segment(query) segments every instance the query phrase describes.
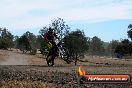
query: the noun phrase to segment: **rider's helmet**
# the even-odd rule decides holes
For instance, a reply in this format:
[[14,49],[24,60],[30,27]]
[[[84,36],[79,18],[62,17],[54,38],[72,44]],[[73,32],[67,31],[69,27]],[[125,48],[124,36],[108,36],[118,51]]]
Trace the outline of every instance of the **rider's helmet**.
[[49,28],[48,32],[51,33],[53,33],[53,28]]

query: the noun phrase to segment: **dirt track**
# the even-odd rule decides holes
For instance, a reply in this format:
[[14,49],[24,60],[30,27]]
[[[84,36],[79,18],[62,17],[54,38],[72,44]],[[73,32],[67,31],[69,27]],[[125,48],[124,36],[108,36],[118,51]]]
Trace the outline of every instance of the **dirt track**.
[[[132,82],[125,84],[90,84],[92,83],[80,85],[78,82],[78,78],[77,71],[78,66],[74,66],[73,64],[70,65],[64,64],[64,62],[60,60],[56,60],[56,65],[53,67],[47,67],[45,60],[39,55],[35,56],[29,55],[24,55],[20,53],[8,51],[5,52],[4,50],[0,51],[0,61],[5,63],[8,62],[8,65],[3,65],[3,63],[0,67],[0,88],[132,88]],[[83,65],[83,67],[86,71],[87,74],[130,74],[132,78],[132,67],[131,60],[128,61],[124,60],[102,59],[98,61],[97,58],[92,59],[90,58],[87,60],[90,62],[79,62],[79,65]],[[16,61],[21,65],[14,65],[13,61],[11,66],[10,64],[9,66],[9,60],[7,59],[11,59],[12,62],[12,58],[7,58],[11,56],[18,59],[19,60],[13,60]],[[22,64],[22,62],[24,62],[20,59],[26,59],[23,61],[28,61],[25,63],[29,65]],[[93,60],[93,64],[92,62]]]
[[[25,87],[23,88],[132,88],[132,82],[127,84],[90,84],[92,83],[80,85],[77,80],[78,77],[76,72],[77,67],[59,66],[52,67],[48,67],[44,65],[37,65],[29,66],[23,65],[25,66],[19,65],[20,66],[16,65],[17,66],[11,65],[12,66],[6,65],[8,66],[0,66],[0,88],[7,88],[12,87],[21,88]],[[130,71],[132,75],[131,68],[132,67],[118,67],[118,66],[114,68],[112,67],[96,67],[96,68],[92,66],[82,66],[86,69],[87,73],[92,74],[101,74],[108,73],[119,74],[130,73]]]

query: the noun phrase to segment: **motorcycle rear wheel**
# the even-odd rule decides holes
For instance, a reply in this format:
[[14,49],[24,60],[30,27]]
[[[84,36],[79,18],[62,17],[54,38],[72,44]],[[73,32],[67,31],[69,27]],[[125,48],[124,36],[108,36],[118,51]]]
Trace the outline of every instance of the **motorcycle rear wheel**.
[[59,48],[61,49],[60,57],[65,61],[68,63],[66,64],[70,64],[69,55],[68,49],[67,49],[64,47]]
[[46,58],[47,62],[48,67],[49,66],[53,66],[54,64],[54,59],[53,55],[51,55]]

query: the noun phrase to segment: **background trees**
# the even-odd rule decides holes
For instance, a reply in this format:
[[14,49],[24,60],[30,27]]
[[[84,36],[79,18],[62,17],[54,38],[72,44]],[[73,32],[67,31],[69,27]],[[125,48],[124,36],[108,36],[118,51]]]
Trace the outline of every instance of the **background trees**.
[[69,53],[73,60],[73,58],[76,60],[83,54],[87,52],[89,47],[87,37],[85,35],[83,31],[77,30],[75,31],[73,31],[69,33],[69,34],[64,37],[65,46],[69,51]]
[[66,25],[65,21],[63,19],[59,18],[58,19],[54,19],[50,25],[50,27],[53,27],[51,28],[56,29],[54,30],[56,34],[57,34],[60,39],[64,38],[69,32],[70,28],[68,25]]
[[44,40],[43,35],[47,32],[50,27],[54,29],[54,31],[57,35],[57,37],[61,39],[62,41],[64,37],[69,33],[70,29],[71,28],[67,25],[66,24],[64,20],[60,18],[58,18],[53,20],[52,20],[51,24],[48,25],[50,26],[44,26],[41,30],[40,28],[38,39],[40,47],[40,50],[43,55],[44,54],[47,47],[47,46]]
[[[120,43],[115,49],[115,52],[117,55],[126,56],[124,55],[131,56],[132,52],[132,42],[127,39],[122,39]],[[129,37],[132,41],[132,24],[129,24],[128,27],[129,30],[127,31],[128,39]]]
[[95,36],[91,39],[89,49],[89,54],[93,56],[94,55],[100,55],[98,56],[102,55],[103,55],[103,54],[105,50],[104,51],[103,41],[101,41],[101,39],[96,36]]
[[132,41],[132,24],[129,24],[128,27],[129,31],[127,31],[128,36]]
[[19,45],[17,45],[18,49],[20,49],[23,53],[27,53],[26,52],[31,50],[31,48],[28,38],[27,39],[26,35],[22,35],[19,39],[17,44]]
[[85,55],[83,54],[87,52],[85,51],[88,51],[89,45],[88,40],[83,31],[80,31],[79,29],[75,31],[70,32],[70,27],[67,25],[66,24],[64,20],[60,18],[59,18],[52,20],[52,21],[51,25],[50,23],[48,27],[46,26],[41,29],[40,30],[39,32],[40,36],[39,34],[40,48],[40,49],[43,54],[46,48],[46,44],[43,38],[44,33],[46,33],[48,31],[49,27],[53,28],[55,33],[56,33],[60,40],[63,41],[64,41],[64,46],[68,49],[71,59],[75,59],[74,58],[77,60],[81,55]]
[[13,47],[13,35],[7,30],[9,29],[4,28],[0,28],[0,49],[5,49]]
[[24,53],[27,53],[25,52],[30,51],[31,54],[35,54],[37,50],[37,40],[36,36],[32,33],[28,31],[22,35],[22,36],[15,41],[19,42],[17,43],[17,47]]
[[108,54],[110,56],[112,56],[112,59],[115,55],[115,51],[116,47],[120,44],[119,40],[114,40],[110,41],[110,42],[107,48]]
[[[50,27],[54,29],[54,31],[58,36],[61,40],[65,42],[64,46],[67,48],[68,48],[70,55],[73,59],[76,58],[76,61],[81,55],[88,54],[86,55],[99,56],[113,56],[111,57],[117,56],[117,54],[127,55],[131,56],[132,52],[132,42],[127,39],[117,40],[113,40],[109,42],[105,42],[101,40],[98,36],[94,36],[93,38],[86,37],[84,32],[78,29],[72,32],[70,28],[63,19],[59,18],[56,19],[53,19],[49,25],[48,26],[44,26],[43,28],[39,30],[39,35],[35,35],[32,33],[28,31],[26,32],[21,36],[14,36],[9,32],[7,28],[0,28],[0,49],[16,48],[21,50],[24,54],[25,53],[28,51],[30,51],[30,53],[35,54],[37,50],[37,49],[41,49],[40,50],[42,54],[46,52],[45,51],[47,47],[46,43],[44,40],[43,35],[47,32]],[[130,38],[132,41],[132,24],[129,24],[127,34],[129,39]]]

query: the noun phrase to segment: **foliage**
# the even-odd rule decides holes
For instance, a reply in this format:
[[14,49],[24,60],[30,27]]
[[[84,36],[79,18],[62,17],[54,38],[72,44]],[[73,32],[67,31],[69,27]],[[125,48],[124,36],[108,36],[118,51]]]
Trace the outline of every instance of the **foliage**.
[[74,31],[70,33],[66,36],[64,38],[65,47],[69,50],[70,57],[71,56],[75,58],[78,59],[78,55],[79,56],[83,54],[87,51],[89,47],[87,37],[85,37],[84,32],[79,30],[75,30],[77,31]]
[[44,55],[47,48],[46,42],[45,42],[43,37],[40,35],[38,35],[37,37],[38,47],[39,45],[38,49],[40,49],[41,54],[43,54]]
[[22,35],[17,41],[18,41],[18,45],[17,48],[18,46],[20,50],[24,52],[22,53],[27,53],[25,52],[30,51],[31,54],[36,54],[37,49],[36,51],[37,47],[37,40],[36,36],[32,33],[31,33],[28,31]]
[[96,36],[95,36],[91,39],[89,49],[89,53],[92,55],[102,55],[104,52],[105,51],[103,45],[103,41],[101,41],[101,39]]
[[[132,42],[131,42],[127,39],[123,39],[125,40],[122,40],[120,44],[115,48],[115,53],[125,55],[126,54],[131,55],[132,53]],[[128,27],[129,30],[127,32],[128,37],[132,40],[132,24],[129,24]]]
[[68,25],[66,25],[64,20],[60,18],[56,19],[54,19],[51,24],[50,27],[53,27],[51,28],[56,29],[54,30],[60,39],[64,38],[69,32],[70,28]]
[[63,19],[60,18],[52,20],[52,23],[48,25],[50,26],[48,27],[46,26],[41,29],[40,28],[39,34],[40,34],[38,38],[39,43],[40,47],[40,50],[43,55],[47,49],[46,50],[47,47],[46,42],[44,40],[43,35],[47,32],[50,27],[54,29],[54,31],[57,35],[57,37],[61,39],[65,37],[63,36],[66,36],[69,32],[70,29],[68,25],[66,25]]
[[3,48],[4,49],[11,48],[13,45],[13,35],[7,30],[9,29],[4,28],[0,28],[0,49]]
[[132,41],[132,24],[129,24],[128,27],[129,31],[127,31],[128,36]]
[[28,39],[26,36],[27,35],[22,35],[19,39],[17,44],[18,44],[19,49],[24,53],[28,52],[26,51],[31,51],[31,47]]
[[117,40],[112,40],[110,43],[110,47],[113,51],[119,44],[119,41]]
[[111,56],[113,57],[115,52],[116,47],[121,43],[117,40],[112,40],[113,41],[109,41],[111,42],[109,43],[107,48],[106,49],[106,55]]
[[19,49],[19,43],[18,45],[19,40],[19,36],[14,36],[14,42],[13,40],[14,47],[15,49]]
[[127,54],[131,55],[132,51],[132,46],[131,48],[132,43],[127,39],[123,39],[125,40],[122,40],[120,44],[115,48],[115,53],[125,55],[123,54]]

